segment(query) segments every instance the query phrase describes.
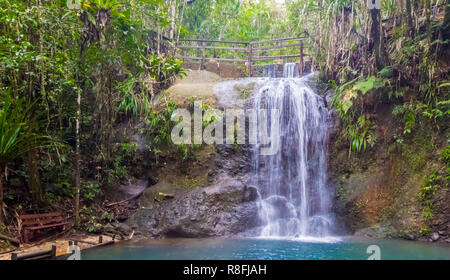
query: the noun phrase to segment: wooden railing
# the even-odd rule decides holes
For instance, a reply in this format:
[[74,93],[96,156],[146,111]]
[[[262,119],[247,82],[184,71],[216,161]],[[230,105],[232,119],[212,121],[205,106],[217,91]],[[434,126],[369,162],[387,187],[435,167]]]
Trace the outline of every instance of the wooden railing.
[[[202,69],[207,60],[245,63],[248,71],[248,76],[253,76],[255,68],[265,66],[257,63],[265,61],[282,60],[284,63],[287,59],[298,61],[298,71],[301,76],[305,70],[304,56],[310,56],[304,53],[303,37],[296,37],[294,38],[287,38],[248,42],[214,40],[192,39],[181,39],[177,47],[181,52],[178,57],[185,60],[200,60]],[[274,50],[278,50],[277,54]]]

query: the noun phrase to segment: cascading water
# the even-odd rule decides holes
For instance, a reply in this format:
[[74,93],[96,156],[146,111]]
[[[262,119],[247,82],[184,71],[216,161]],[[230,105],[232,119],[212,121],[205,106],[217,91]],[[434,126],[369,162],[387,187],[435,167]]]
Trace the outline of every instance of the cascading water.
[[253,150],[254,174],[254,185],[258,187],[260,196],[258,209],[262,225],[260,237],[269,238],[277,238],[326,237],[332,235],[333,221],[331,213],[331,193],[327,187],[327,145],[329,122],[329,112],[322,98],[314,93],[312,89],[305,83],[305,78],[295,78],[297,71],[295,63],[289,63],[284,66],[283,78],[266,78],[263,84],[254,98],[253,109],[279,109],[279,123],[278,128],[269,128],[272,140],[277,142],[279,147],[278,152],[273,155],[264,155],[260,154],[261,144],[255,146]]

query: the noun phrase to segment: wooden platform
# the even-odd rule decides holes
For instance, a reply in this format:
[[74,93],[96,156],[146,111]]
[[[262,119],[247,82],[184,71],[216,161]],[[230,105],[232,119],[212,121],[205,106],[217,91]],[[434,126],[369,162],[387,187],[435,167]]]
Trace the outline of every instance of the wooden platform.
[[200,61],[198,70],[204,70],[206,62],[211,61],[221,62],[244,63],[247,70],[247,76],[252,77],[255,73],[255,68],[261,66],[260,62],[282,61],[281,65],[286,62],[297,62],[299,75],[301,75],[306,71],[304,57],[312,58],[308,54],[304,53],[304,45],[303,41],[304,37],[294,37],[292,38],[284,38],[260,41],[247,42],[214,40],[192,39],[181,39],[177,45],[178,53],[178,58],[185,60]]

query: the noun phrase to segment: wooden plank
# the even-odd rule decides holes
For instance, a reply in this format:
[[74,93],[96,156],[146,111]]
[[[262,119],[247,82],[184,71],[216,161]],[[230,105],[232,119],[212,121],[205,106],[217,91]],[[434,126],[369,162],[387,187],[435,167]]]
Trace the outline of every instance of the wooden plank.
[[25,227],[35,225],[43,225],[53,223],[57,223],[62,221],[65,219],[62,217],[54,217],[56,218],[51,218],[32,220],[26,220],[22,222],[22,227]]
[[[246,59],[238,59],[220,58],[210,58],[206,57],[205,60],[213,60],[222,61],[239,62],[245,62],[248,60]],[[200,57],[182,56],[179,56],[176,58],[187,59],[198,60],[202,60],[202,58]]]
[[288,38],[285,38],[275,39],[259,41],[253,41],[250,43],[255,44],[259,44],[268,43],[284,41],[293,40],[297,40],[305,38],[306,37],[292,37]]
[[72,237],[71,241],[68,242],[75,241],[73,242],[83,243],[91,245],[96,245],[99,243],[88,241],[86,241],[78,239],[73,239]]
[[299,46],[301,45],[298,43],[296,44],[280,45],[264,47],[256,47],[252,49],[255,50],[265,50],[274,49],[285,48]]
[[[237,47],[229,47],[211,46],[206,46],[203,48],[208,49],[217,49],[230,50],[234,50],[247,51],[247,48]],[[180,45],[176,47],[182,49],[201,49],[204,47],[200,46],[190,46]]]
[[253,61],[265,61],[278,59],[293,58],[297,58],[299,57],[298,53],[297,55],[291,55],[275,56],[270,56],[254,58]]
[[42,257],[46,256],[51,257],[56,256],[56,245],[52,245],[52,248],[48,250],[43,250],[35,252],[18,254],[17,253],[13,253],[11,256],[11,260],[20,260],[33,259],[38,257]]
[[35,230],[49,228],[62,226],[68,224],[67,222],[63,223],[54,224],[39,226],[26,228],[26,230]]
[[304,65],[303,56],[303,43],[304,42],[300,41],[300,53],[299,58],[298,71],[300,76],[303,75],[303,69]]
[[202,50],[202,59],[200,67],[201,68],[200,70],[206,69],[205,68],[205,64],[204,66],[206,59],[205,61],[206,55],[206,51],[205,46],[206,48],[206,44],[205,42],[201,42]]
[[30,219],[44,217],[55,216],[62,215],[61,212],[48,212],[50,213],[34,214],[27,214],[21,215],[20,214],[19,219]]
[[184,41],[201,42],[210,42],[217,43],[234,44],[242,44],[246,45],[250,43],[249,42],[235,41],[229,41],[213,40],[195,39],[181,39],[178,41]]
[[249,44],[248,47],[248,62],[247,60],[248,66],[247,64],[248,76],[251,77],[252,77],[252,44]]
[[18,239],[11,237],[8,236],[0,233],[0,239],[9,241],[14,244],[17,245],[21,244],[20,243],[20,241]]

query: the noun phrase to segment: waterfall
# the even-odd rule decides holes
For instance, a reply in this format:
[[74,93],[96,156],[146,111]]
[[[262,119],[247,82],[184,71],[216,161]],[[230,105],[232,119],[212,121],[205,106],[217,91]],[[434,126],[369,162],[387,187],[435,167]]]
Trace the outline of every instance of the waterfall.
[[297,73],[296,63],[289,63],[284,66],[283,78],[265,78],[264,83],[254,97],[253,109],[279,109],[279,128],[269,128],[269,133],[276,135],[271,141],[277,141],[279,148],[277,153],[273,155],[262,155],[260,151],[262,144],[255,145],[252,152],[253,157],[253,184],[258,187],[260,198],[258,204],[259,217],[262,225],[259,237],[269,238],[286,237],[290,238],[313,237],[326,237],[332,235],[333,221],[331,210],[332,197],[327,185],[327,146],[329,122],[329,112],[323,99],[315,93],[305,82],[305,78],[297,78]]

